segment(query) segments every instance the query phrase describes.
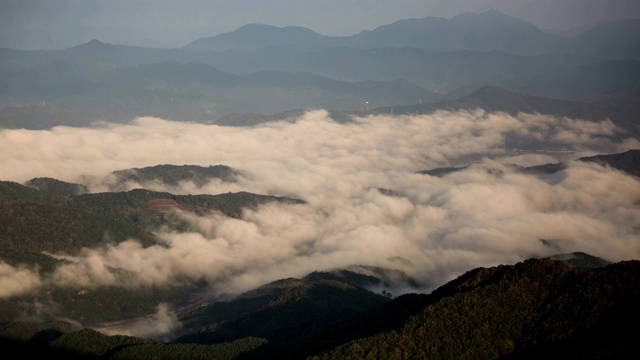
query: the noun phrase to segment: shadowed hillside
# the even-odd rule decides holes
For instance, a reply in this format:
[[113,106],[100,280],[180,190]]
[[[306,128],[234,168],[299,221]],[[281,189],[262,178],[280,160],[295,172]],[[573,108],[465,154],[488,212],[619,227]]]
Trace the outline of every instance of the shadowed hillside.
[[[365,291],[352,284],[315,276],[303,279],[283,279],[264,288],[263,299],[253,298],[251,305],[240,306],[247,298],[211,305],[205,310],[198,310],[199,324],[209,318],[208,327],[180,338],[176,343],[123,336],[108,336],[62,323],[9,323],[0,328],[0,335],[7,346],[20,351],[30,343],[30,354],[66,354],[75,358],[98,356],[103,359],[166,358],[189,352],[191,358],[200,358],[201,354],[227,359],[281,358],[304,359],[389,358],[393,359],[448,358],[526,359],[562,355],[581,359],[626,358],[640,354],[640,349],[635,342],[638,332],[633,325],[640,319],[636,304],[640,297],[640,263],[633,261],[610,263],[583,253],[557,255],[553,258],[529,259],[515,264],[473,269],[428,294],[407,294],[391,300]],[[210,344],[197,346],[191,341]]]

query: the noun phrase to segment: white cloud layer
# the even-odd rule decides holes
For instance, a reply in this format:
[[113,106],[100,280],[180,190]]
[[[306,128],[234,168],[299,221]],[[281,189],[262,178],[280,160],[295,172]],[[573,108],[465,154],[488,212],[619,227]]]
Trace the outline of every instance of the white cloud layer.
[[[535,115],[513,116],[480,112],[439,112],[432,115],[360,118],[345,124],[333,122],[324,111],[312,111],[294,122],[275,122],[249,128],[181,123],[153,118],[139,118],[128,124],[109,124],[88,128],[57,127],[48,131],[0,130],[0,148],[4,160],[0,165],[3,180],[22,181],[45,176],[72,182],[92,181],[92,191],[105,190],[100,182],[110,171],[163,164],[228,165],[248,175],[236,183],[213,182],[202,187],[187,183],[174,188],[156,184],[154,189],[183,194],[241,191],[297,197],[308,203],[300,205],[266,205],[235,220],[216,214],[202,217],[180,212],[192,231],[185,233],[157,231],[164,243],[144,249],[135,239],[65,257],[73,262],[59,267],[51,279],[43,279],[22,270],[0,267],[0,297],[18,294],[43,282],[85,287],[117,283],[109,268],[123,269],[135,274],[126,285],[166,283],[182,276],[207,280],[218,293],[238,293],[280,278],[303,276],[312,271],[359,264],[399,269],[424,282],[427,291],[475,267],[512,263],[533,256],[546,256],[562,252],[582,251],[613,261],[640,258],[640,180],[629,175],[594,164],[572,162],[562,173],[541,177],[518,173],[504,164],[536,165],[603,153],[614,153],[640,147],[638,139],[614,141],[607,136],[621,132],[609,121],[594,123]],[[441,178],[415,174],[419,170],[467,164],[476,161],[474,165]],[[509,145],[542,143],[559,152],[520,152],[505,148]],[[387,196],[374,188],[396,190],[401,196]]]

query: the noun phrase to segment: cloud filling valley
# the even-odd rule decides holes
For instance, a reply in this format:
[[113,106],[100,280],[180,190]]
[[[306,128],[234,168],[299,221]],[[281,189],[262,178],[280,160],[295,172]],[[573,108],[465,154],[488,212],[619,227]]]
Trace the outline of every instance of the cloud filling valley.
[[[443,111],[428,115],[398,116],[371,116],[344,123],[334,122],[325,110],[313,110],[299,118],[247,127],[225,127],[142,117],[127,124],[98,124],[88,128],[55,127],[50,130],[0,130],[0,146],[4,159],[0,166],[3,179],[22,183],[35,177],[52,177],[64,181],[88,184],[93,193],[107,190],[106,177],[111,171],[162,164],[227,165],[245,174],[234,183],[215,180],[203,186],[188,182],[173,186],[152,183],[151,189],[179,194],[217,194],[241,191],[303,199],[305,204],[269,204],[245,212],[240,220],[217,214],[201,216],[185,212],[176,213],[190,228],[186,233],[157,229],[160,244],[144,248],[136,239],[84,250],[77,254],[52,254],[71,261],[58,267],[50,278],[40,278],[35,270],[0,264],[0,296],[5,297],[36,290],[44,284],[75,287],[161,285],[183,277],[207,281],[217,294],[237,294],[281,278],[306,276],[309,272],[358,265],[376,266],[400,270],[420,281],[427,292],[475,267],[514,263],[528,258],[580,251],[612,261],[640,258],[640,179],[593,163],[571,161],[582,156],[621,152],[640,147],[639,139],[627,138],[611,121],[593,122],[527,114],[512,116],[501,113]],[[567,161],[569,167],[557,173],[544,175],[523,174],[508,165],[530,166]],[[416,173],[424,169],[470,165],[462,170],[438,177]],[[128,283],[120,283],[110,269],[123,269],[133,274]]]

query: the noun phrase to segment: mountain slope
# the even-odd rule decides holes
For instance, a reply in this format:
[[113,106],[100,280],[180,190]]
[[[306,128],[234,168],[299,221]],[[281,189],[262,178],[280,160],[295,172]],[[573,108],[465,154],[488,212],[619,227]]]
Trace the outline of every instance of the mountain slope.
[[351,46],[357,48],[366,48],[409,47],[420,47],[424,42],[424,37],[449,23],[447,19],[438,17],[426,17],[419,19],[404,19],[385,25],[380,26],[370,31],[365,31],[347,38],[344,40]]
[[[592,162],[607,167],[619,170],[633,176],[640,177],[640,149],[633,149],[622,153],[599,155],[587,157],[583,157],[576,159],[576,161],[587,162]],[[522,168],[518,168],[517,171],[532,174],[552,174],[567,168],[567,163],[551,163],[542,165],[528,167]]]
[[[251,338],[240,339],[232,342],[212,345],[180,344],[170,344],[154,340],[136,337],[118,335],[108,336],[89,329],[78,329],[70,328],[70,324],[61,322],[36,324],[25,322],[18,322],[0,326],[0,342],[7,353],[4,358],[17,359],[32,356],[39,358],[47,358],[60,356],[66,359],[174,359],[178,358],[228,360],[237,358],[241,354],[260,347],[266,343],[265,339]],[[16,336],[16,332],[22,332],[22,336]]]
[[565,42],[563,38],[546,33],[532,24],[513,17],[508,16],[497,10],[493,9],[480,13],[462,13],[450,19],[446,25],[430,33],[427,38],[423,38],[422,47],[442,51],[468,50],[477,51],[502,51],[513,54],[522,55],[535,55],[547,53],[558,52]]
[[596,56],[608,59],[640,59],[640,19],[625,19],[622,20],[600,24],[574,38],[572,46],[574,52],[580,54],[591,56]]
[[488,112],[504,112],[515,115],[521,112],[528,113],[534,113],[583,118],[594,120],[602,120],[604,115],[598,112],[596,108],[584,102],[558,99],[530,95],[508,90],[502,87],[494,86],[482,86],[459,98],[451,100],[447,100],[426,104],[416,104],[405,106],[383,107],[376,108],[372,112],[382,114],[392,112],[396,114],[427,113],[437,110],[472,110],[480,108]]
[[70,183],[51,178],[45,177],[41,177],[32,179],[24,183],[24,185],[41,191],[49,195],[78,195],[83,194],[88,192],[87,186],[79,184]]
[[588,157],[583,157],[577,160],[581,161],[597,163],[604,166],[608,166],[625,172],[635,176],[640,177],[640,148],[622,153],[614,154],[599,155]]
[[[34,129],[49,128],[56,125],[82,126],[105,119],[114,122],[126,122],[138,116],[154,116],[172,119],[210,123],[216,118],[232,113],[257,111],[269,113],[277,113],[293,109],[322,108],[341,110],[360,110],[367,101],[378,104],[410,104],[421,98],[428,101],[437,99],[440,95],[401,78],[388,81],[339,81],[310,73],[283,71],[262,71],[244,75],[236,75],[220,71],[209,65],[198,63],[159,62],[109,70],[98,79],[94,79],[90,90],[70,79],[67,83],[54,79],[82,76],[82,66],[66,62],[69,74],[58,74],[53,80],[43,73],[42,67],[34,67],[0,79],[9,88],[20,85],[24,93],[22,100],[27,102],[42,98],[47,100],[38,105],[16,106],[8,107],[0,111],[0,126],[13,128],[22,127]],[[58,94],[52,100],[47,94]],[[39,89],[46,83],[45,90]]]
[[303,280],[285,290],[261,307],[236,318],[204,328],[197,332],[181,336],[174,341],[181,343],[193,343],[210,344],[243,338],[248,336],[266,338],[269,342],[267,354],[286,350],[287,352],[300,351],[305,348],[296,340],[305,334],[313,333],[319,328],[345,317],[379,305],[387,301],[386,297],[342,281],[322,279],[316,280],[307,280]]
[[[314,357],[313,359],[344,359],[368,357],[397,359],[420,358],[502,358],[506,357],[525,358],[533,353],[549,354],[551,350],[560,350],[566,354],[580,354],[580,358],[593,359],[606,355],[610,357],[636,355],[640,352],[633,339],[639,334],[634,325],[639,319],[635,304],[640,300],[640,289],[637,282],[640,278],[640,263],[636,261],[623,262],[600,268],[583,271],[572,270],[568,265],[549,259],[531,259],[514,265],[474,270],[460,277],[468,290],[451,294],[413,316],[399,329],[348,343]],[[592,338],[593,333],[605,334],[609,331],[626,336],[620,337]],[[623,318],[626,310],[628,317]]]
[[159,182],[165,185],[172,186],[178,185],[182,182],[191,182],[200,187],[216,179],[226,182],[233,182],[243,175],[241,172],[228,166],[222,165],[211,165],[207,167],[192,165],[180,165],[165,164],[148,167],[120,170],[112,172],[109,176],[110,189],[115,192],[119,189],[126,188],[128,181],[142,185]]
[[[177,195],[140,189],[125,192],[70,195],[67,187],[75,185],[49,179],[44,182],[37,181],[40,185],[48,184],[43,191],[11,182],[0,182],[0,244],[3,250],[0,256],[0,263],[4,268],[31,269],[36,277],[45,278],[53,276],[54,272],[69,262],[68,257],[73,257],[88,249],[100,249],[118,245],[132,239],[143,247],[164,246],[156,234],[159,228],[165,231],[195,231],[175,213],[179,211],[200,215],[215,212],[228,217],[239,218],[244,210],[274,201],[282,203],[299,204],[299,200],[240,192],[215,195]],[[119,285],[90,286],[84,290],[71,286],[48,285],[30,292],[19,293],[0,299],[0,321],[12,321],[25,314],[35,314],[39,304],[47,304],[41,317],[60,316],[78,321],[95,322],[113,321],[147,315],[155,312],[158,303],[184,304],[192,301],[191,295],[202,291],[203,284],[197,280],[184,279],[172,285],[121,286],[131,279],[131,273],[118,268],[105,270]]]
[[[253,194],[244,192],[215,195],[176,195],[140,189],[125,192],[86,194],[72,196],[50,195],[43,192],[41,196],[33,196],[14,198],[13,194],[20,190],[18,186],[8,187],[9,195],[0,194],[0,206],[2,210],[0,217],[0,223],[5,230],[0,239],[6,251],[0,256],[5,261],[14,262],[18,259],[12,259],[13,251],[32,253],[46,251],[54,253],[61,251],[72,253],[82,248],[98,245],[104,242],[105,234],[109,234],[110,241],[119,242],[131,238],[136,238],[147,244],[155,243],[155,236],[149,232],[151,228],[164,224],[172,225],[171,212],[178,209],[196,213],[207,213],[213,211],[219,211],[228,216],[240,217],[243,208],[250,208],[272,201],[288,203],[301,203],[298,200]],[[25,189],[24,193],[29,195],[35,192]],[[47,242],[38,241],[47,238]],[[174,222],[173,227],[180,225]]]
[[637,120],[632,109],[640,109],[630,101],[626,101],[617,108],[613,108],[606,102],[592,102],[561,99],[534,95],[508,90],[504,87],[490,86],[483,86],[457,99],[439,101],[426,104],[416,104],[404,106],[380,107],[372,111],[377,114],[401,114],[432,113],[438,110],[447,110],[452,111],[463,110],[472,111],[478,109],[482,109],[488,112],[505,112],[514,116],[520,113],[539,114],[593,121],[603,121],[609,119],[632,135],[640,134]]
[[[262,308],[216,323],[211,316],[211,327],[172,343],[124,336],[105,336],[91,330],[57,324],[9,323],[0,328],[0,338],[14,349],[23,349],[28,340],[42,355],[64,350],[69,356],[100,356],[104,359],[167,358],[188,352],[191,358],[200,358],[202,352],[228,359],[280,358],[313,359],[387,358],[391,359],[444,358],[534,359],[543,356],[594,359],[633,358],[640,354],[637,344],[638,328],[633,326],[640,318],[637,303],[640,299],[640,261],[626,261],[612,263],[580,253],[537,259],[533,258],[511,265],[472,269],[428,294],[407,294],[392,300],[371,293],[367,295],[348,283],[319,278],[285,279],[271,284],[270,300],[262,300]],[[246,333],[262,333],[269,338],[241,337]],[[217,342],[213,345],[195,345],[192,341]],[[381,303],[376,305],[364,299],[375,299]],[[220,308],[218,313],[224,315],[225,310]]]
[[[348,82],[335,80],[308,73],[297,73],[278,71],[263,71],[240,76],[230,76],[215,82],[204,82],[202,78],[197,82],[181,88],[169,83],[156,83],[172,94],[171,100],[176,106],[183,102],[197,101],[194,112],[200,109],[200,114],[194,114],[187,117],[212,120],[239,111],[250,112],[277,113],[295,109],[320,108],[355,111],[362,108],[366,101],[374,103],[390,104],[394,103],[405,104],[411,103],[420,98],[430,100],[437,99],[439,95],[405,80]],[[176,115],[164,115],[156,110],[149,110],[154,112],[157,117],[180,118]],[[137,84],[130,89],[137,91],[147,91],[142,84]],[[179,94],[188,94],[196,99],[186,98],[182,100]],[[134,113],[129,113],[129,117],[140,113],[141,109]]]
[[600,24],[575,37],[563,37],[542,30],[531,23],[505,14],[495,9],[491,9],[480,13],[461,13],[449,19],[434,17],[404,19],[350,36],[335,37],[320,35],[308,29],[294,26],[281,27],[259,24],[251,24],[243,26],[234,31],[198,39],[186,45],[183,49],[203,51],[252,50],[275,46],[295,46],[315,48],[326,47],[349,47],[361,49],[390,48],[400,48],[407,47],[441,51],[458,51],[463,50],[487,52],[500,51],[512,54],[529,56],[555,53],[597,57],[603,59],[640,59],[640,49],[638,45],[639,24],[637,19],[622,20]]

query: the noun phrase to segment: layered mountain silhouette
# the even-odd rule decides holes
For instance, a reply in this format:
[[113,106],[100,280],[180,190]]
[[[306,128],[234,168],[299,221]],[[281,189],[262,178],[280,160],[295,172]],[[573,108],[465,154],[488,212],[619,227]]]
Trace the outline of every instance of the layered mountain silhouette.
[[278,27],[256,24],[246,25],[234,31],[206,38],[198,39],[184,47],[185,49],[222,51],[227,50],[253,50],[266,46],[285,45],[319,47],[342,46],[365,49],[393,47],[408,47],[442,51],[470,50],[475,51],[502,51],[520,55],[533,55],[556,52],[564,47],[568,41],[564,38],[544,32],[532,24],[506,15],[494,9],[481,13],[464,13],[449,19],[433,17],[402,20],[351,36],[339,37],[329,37],[320,35],[310,30],[298,27]]
[[[153,116],[190,121],[211,122],[217,117],[242,109],[275,113],[297,108],[337,108],[347,110],[360,110],[367,101],[380,104],[410,104],[422,98],[426,101],[436,99],[438,94],[405,80],[348,82],[335,80],[309,73],[273,71],[265,71],[244,75],[235,75],[220,71],[211,66],[200,63],[181,64],[170,62],[161,62],[107,71],[102,78],[81,82],[77,85],[64,81],[65,76],[49,65],[26,72],[14,72],[7,81],[13,83],[20,83],[26,97],[45,96],[41,104],[19,107],[6,107],[0,111],[0,117],[3,127],[45,128],[54,125],[84,126],[104,118],[119,122],[127,121],[137,116]],[[66,64],[69,76],[74,79],[82,77],[86,69],[84,65],[74,65],[64,60],[56,60]]]
[[251,24],[243,26],[234,31],[195,40],[182,48],[203,51],[252,50],[272,46],[337,47],[349,47],[361,49],[388,48],[417,48],[440,51],[455,51],[464,50],[488,52],[497,51],[526,56],[555,53],[570,53],[607,58],[638,58],[638,30],[639,22],[635,20],[622,20],[598,25],[573,38],[560,36],[544,31],[530,23],[507,15],[494,9],[479,13],[463,13],[449,19],[434,17],[401,20],[350,36],[324,36],[305,28],[292,26],[280,27],[261,24]]
[[634,99],[633,87],[627,87],[617,90],[622,92],[618,97],[615,91],[598,101],[584,101],[553,98],[512,91],[497,86],[483,86],[457,98],[447,99],[426,104],[415,104],[406,106],[380,107],[373,110],[374,114],[429,114],[439,110],[455,111],[459,110],[472,111],[476,109],[481,109],[487,112],[503,112],[515,116],[521,113],[549,115],[564,118],[598,121],[610,120],[627,132],[624,136],[630,135],[637,136],[640,132],[635,114],[640,108]]
[[630,58],[637,59],[640,54],[640,19],[630,19],[611,22],[597,25],[588,31],[576,37],[572,48],[575,53],[593,56],[598,56],[610,59],[626,59]]
[[[547,115],[561,118],[580,119],[591,121],[601,121],[610,120],[626,132],[620,136],[637,136],[640,132],[635,114],[640,108],[640,103],[635,102],[636,87],[630,85],[609,93],[599,101],[584,101],[553,98],[512,91],[502,87],[494,86],[483,86],[478,88],[462,89],[459,94],[450,94],[443,99],[421,104],[376,107],[368,111],[333,111],[329,113],[332,119],[342,122],[350,121],[354,115],[403,115],[432,114],[439,110],[454,111],[474,111],[480,109],[490,113],[495,112],[502,112],[515,116],[522,113]],[[296,119],[304,114],[303,109],[274,114],[244,113],[229,114],[216,120],[216,124],[228,126],[251,126],[259,123],[291,119]]]
[[0,127],[42,129],[58,125],[87,126],[97,119],[124,123],[138,116],[155,116],[178,120],[213,123],[223,118],[228,122],[232,114],[248,113],[268,116],[289,111],[322,108],[336,112],[365,110],[363,104],[368,103],[370,108],[427,104],[438,100],[454,99],[469,89],[491,86],[540,97],[597,103],[606,116],[624,116],[628,126],[636,127],[637,93],[623,91],[640,81],[638,20],[623,20],[598,25],[573,37],[564,37],[546,32],[529,23],[492,10],[481,13],[464,13],[449,19],[431,17],[402,20],[351,36],[333,37],[320,35],[308,29],[291,26],[281,28],[262,24],[249,24],[231,32],[196,40],[183,48],[159,49],[108,44],[95,40],[66,49],[49,51],[29,51],[0,48]]

